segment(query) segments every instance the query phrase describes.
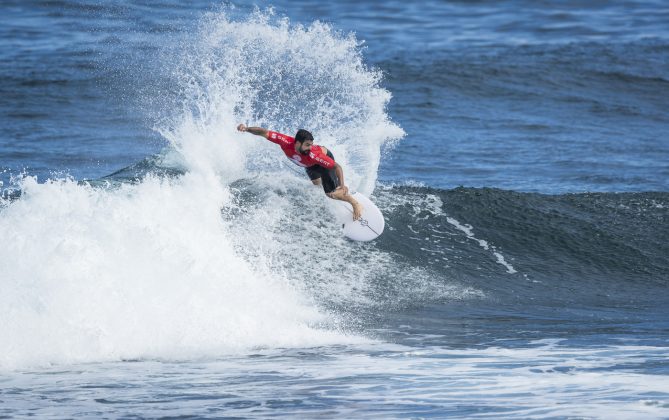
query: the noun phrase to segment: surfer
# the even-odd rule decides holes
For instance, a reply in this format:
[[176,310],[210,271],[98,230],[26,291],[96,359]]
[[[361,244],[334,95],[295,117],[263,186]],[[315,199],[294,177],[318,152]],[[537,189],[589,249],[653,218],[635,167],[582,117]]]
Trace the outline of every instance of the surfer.
[[246,132],[263,137],[272,142],[278,144],[289,159],[299,166],[303,167],[314,185],[322,185],[325,193],[330,198],[347,202],[353,207],[353,220],[361,218],[362,207],[348,192],[348,188],[344,182],[343,168],[336,162],[331,151],[323,146],[313,144],[313,135],[307,130],[299,129],[294,137],[272,131],[259,127],[248,127],[244,124],[238,124],[237,131]]

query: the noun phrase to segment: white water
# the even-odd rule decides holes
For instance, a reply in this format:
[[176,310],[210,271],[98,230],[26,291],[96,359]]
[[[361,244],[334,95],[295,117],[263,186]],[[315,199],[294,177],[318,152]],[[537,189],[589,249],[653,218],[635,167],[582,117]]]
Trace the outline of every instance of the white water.
[[344,341],[341,335],[309,327],[325,319],[308,301],[291,287],[285,277],[260,271],[234,251],[226,226],[221,219],[219,206],[229,199],[226,189],[190,174],[172,182],[149,177],[137,186],[124,186],[117,190],[94,189],[68,180],[39,185],[29,179],[24,182],[24,197],[3,211],[0,226],[3,233],[0,266],[3,292],[0,296],[0,366],[12,368],[35,364],[148,357],[178,357],[217,354],[258,346],[305,346]]
[[[29,176],[21,181],[22,197],[0,209],[0,338],[0,370],[51,364],[141,358],[189,358],[243,351],[259,347],[299,347],[360,341],[336,329],[338,318],[321,310],[310,292],[317,286],[306,284],[307,273],[324,272],[298,242],[302,238],[321,244],[324,237],[345,254],[346,245],[332,226],[314,223],[325,205],[324,196],[307,182],[280,168],[281,151],[269,142],[234,131],[240,121],[291,133],[301,127],[309,127],[320,142],[331,148],[345,168],[349,185],[369,193],[374,187],[382,143],[396,141],[403,132],[388,120],[384,110],[390,94],[377,86],[381,75],[364,67],[355,38],[334,33],[327,25],[294,26],[260,11],[242,23],[231,22],[224,13],[210,14],[176,53],[170,49],[165,63],[180,91],[181,108],[169,112],[156,129],[164,135],[173,150],[164,164],[183,167],[187,174],[170,180],[147,175],[140,183],[111,188],[96,188],[65,179],[39,184]],[[230,184],[244,177],[253,180],[255,191],[270,191],[253,206],[238,201]],[[330,271],[328,279],[334,294],[349,295],[356,284],[365,282],[359,275],[339,278]],[[341,266],[343,259],[322,261],[325,266]],[[297,197],[300,213],[296,216],[293,196]],[[242,219],[221,216],[236,211]],[[296,188],[286,196],[286,184]],[[276,99],[266,107],[267,97]]]
[[49,417],[114,417],[135,416],[152,417],[188,415],[202,417],[237,416],[241,417],[280,416],[307,418],[322,416],[341,418],[378,418],[381,412],[384,418],[426,417],[443,418],[540,418],[663,419],[669,415],[668,377],[649,372],[645,367],[661,364],[667,357],[667,347],[625,345],[590,348],[563,346],[559,340],[542,340],[521,348],[490,347],[482,349],[415,348],[378,343],[341,350],[341,346],[295,351],[258,351],[251,357],[228,357],[213,361],[171,363],[167,362],[114,363],[72,366],[71,370],[53,369],[26,373],[5,380],[6,394],[5,413],[9,415]]

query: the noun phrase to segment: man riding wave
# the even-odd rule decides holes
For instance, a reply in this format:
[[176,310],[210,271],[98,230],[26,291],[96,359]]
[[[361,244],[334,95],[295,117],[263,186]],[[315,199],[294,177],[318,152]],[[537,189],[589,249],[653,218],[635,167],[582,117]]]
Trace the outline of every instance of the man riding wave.
[[249,127],[240,123],[236,129],[241,132],[247,132],[263,137],[272,142],[278,144],[289,159],[299,166],[303,167],[314,185],[322,185],[325,193],[330,198],[350,203],[353,209],[353,220],[361,218],[362,207],[348,192],[348,188],[344,182],[344,175],[342,167],[336,162],[332,153],[325,146],[315,145],[313,136],[309,131],[302,129],[298,130],[295,137],[272,131],[259,127]]

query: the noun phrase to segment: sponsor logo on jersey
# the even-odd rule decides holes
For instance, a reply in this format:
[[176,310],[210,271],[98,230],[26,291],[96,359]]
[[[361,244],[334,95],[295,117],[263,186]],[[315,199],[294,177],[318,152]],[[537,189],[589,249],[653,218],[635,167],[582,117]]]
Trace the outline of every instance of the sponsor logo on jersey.
[[310,153],[310,157],[320,163],[325,165],[330,166],[329,162],[322,158],[312,152]]
[[293,160],[293,162],[300,166],[305,167],[307,167],[308,166],[302,163],[301,162],[302,159],[300,155],[296,154],[295,154],[289,159]]

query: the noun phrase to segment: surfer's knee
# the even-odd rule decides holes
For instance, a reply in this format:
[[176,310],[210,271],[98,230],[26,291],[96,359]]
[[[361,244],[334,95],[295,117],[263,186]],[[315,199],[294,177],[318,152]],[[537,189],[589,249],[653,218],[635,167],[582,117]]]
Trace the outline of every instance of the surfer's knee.
[[326,195],[331,198],[335,199],[347,201],[345,199],[345,192],[339,189],[337,189],[335,190],[330,192],[326,192]]

